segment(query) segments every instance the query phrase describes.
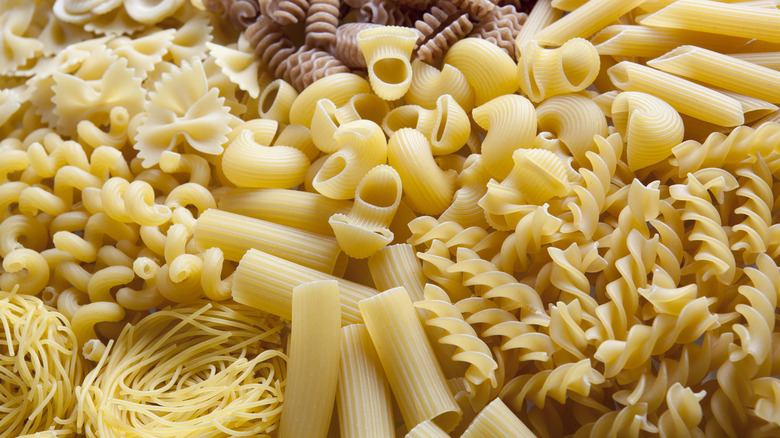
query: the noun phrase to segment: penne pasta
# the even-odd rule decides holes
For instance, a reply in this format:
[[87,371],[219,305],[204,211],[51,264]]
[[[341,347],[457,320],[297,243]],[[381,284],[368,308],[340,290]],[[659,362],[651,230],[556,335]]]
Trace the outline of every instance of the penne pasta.
[[689,30],[765,41],[775,43],[780,43],[780,34],[777,30],[780,26],[780,9],[774,8],[759,8],[739,3],[726,3],[708,0],[680,0],[670,4],[657,12],[641,19],[640,24],[647,26]]
[[368,266],[377,290],[384,291],[397,287],[404,286],[414,302],[424,299],[423,291],[426,279],[419,261],[412,246],[404,243],[384,247],[368,258]]
[[408,294],[403,287],[397,287],[364,300],[359,303],[360,310],[389,382],[407,427],[413,427],[422,421],[431,420],[447,432],[453,430],[461,418],[461,411],[447,385],[445,378],[428,341],[416,311]]
[[534,5],[516,38],[515,42],[517,59],[521,59],[521,49],[526,43],[532,39],[535,34],[560,19],[564,11],[552,6],[552,0],[538,0]]
[[691,45],[712,49],[725,50],[736,50],[746,44],[749,40],[745,38],[726,37],[702,32],[637,25],[612,25],[604,28],[594,35],[590,40],[600,55],[629,56],[644,58],[654,58],[662,55],[680,46]]
[[335,280],[308,282],[294,288],[292,295],[292,313],[290,341],[288,351],[289,359],[287,373],[288,378],[284,393],[284,408],[281,413],[278,436],[282,438],[320,438],[326,435],[329,427],[335,401],[339,371],[341,337],[339,285]]
[[364,322],[358,307],[358,301],[378,294],[374,289],[327,274],[255,249],[250,249],[240,261],[233,280],[232,296],[235,301],[291,320],[292,292],[295,287],[308,282],[324,280],[336,280],[339,284],[339,291],[341,298],[342,325]]
[[226,259],[239,262],[249,248],[256,248],[291,261],[328,274],[333,273],[343,261],[338,243],[334,238],[269,222],[215,209],[208,209],[197,219],[193,232],[193,240],[202,248],[218,247],[222,250]]
[[532,38],[541,45],[561,46],[567,41],[573,38],[587,38],[610,23],[642,4],[644,0],[591,0],[580,7],[536,33]]
[[780,52],[760,52],[756,53],[737,53],[729,54],[728,56],[757,65],[774,70],[780,71]]
[[617,87],[625,91],[637,91],[646,93],[664,100],[679,112],[704,121],[724,126],[737,126],[744,123],[744,117],[741,104],[734,99],[710,89],[692,82],[667,73],[634,63],[624,61],[612,67],[608,70],[610,77]]
[[338,381],[337,400],[340,435],[345,438],[391,438],[395,436],[393,418],[391,393],[388,381],[366,327],[362,324],[354,324],[341,329],[341,343]]
[[780,81],[780,72],[703,48],[686,45],[677,48],[658,58],[648,61],[647,65],[665,72],[688,78],[692,80],[774,103],[780,103],[780,87],[777,86]]

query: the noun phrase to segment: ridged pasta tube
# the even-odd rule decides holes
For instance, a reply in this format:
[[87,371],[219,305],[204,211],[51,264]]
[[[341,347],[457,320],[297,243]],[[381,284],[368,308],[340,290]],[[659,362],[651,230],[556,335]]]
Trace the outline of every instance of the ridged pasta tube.
[[558,196],[565,196],[569,191],[569,181],[564,162],[559,156],[547,150],[534,148],[535,149],[520,149],[514,152],[513,159],[520,177],[515,180],[516,187],[531,204],[540,205],[552,198]]
[[400,99],[406,93],[410,86],[412,78],[412,69],[410,60],[418,35],[414,29],[396,26],[382,26],[362,30],[357,35],[357,40],[366,62],[371,86],[375,94],[384,99],[390,101]]
[[249,248],[257,248],[275,255],[323,272],[333,273],[339,261],[340,249],[334,238],[269,222],[215,209],[208,209],[197,219],[193,232],[193,239],[202,248],[218,247],[222,250],[226,259],[239,262]]
[[328,222],[332,228],[339,245],[346,254],[354,258],[367,258],[383,247],[392,242],[394,235],[388,228],[399,206],[402,193],[402,185],[400,176],[391,166],[381,165],[370,170],[361,180],[355,192],[355,200],[351,211],[347,215],[338,213],[331,216]]
[[423,290],[426,279],[418,259],[412,246],[408,244],[395,244],[381,249],[368,259],[368,265],[371,275],[378,290],[383,291],[396,287],[404,286],[414,302],[424,299],[424,294]]
[[640,5],[645,0],[595,0],[586,3],[564,17],[544,28],[534,35],[533,39],[544,45],[561,45],[575,37],[587,38],[613,21]]
[[612,116],[613,122],[618,131],[627,143],[627,158],[629,169],[634,171],[662,161],[671,155],[672,148],[682,142],[684,131],[683,120],[672,106],[660,99],[649,94],[637,92],[624,92],[617,95],[612,105]]
[[383,129],[388,136],[392,136],[395,131],[402,128],[414,128],[426,135],[431,142],[432,151],[433,155],[444,155],[454,153],[465,145],[471,133],[471,123],[467,114],[452,96],[445,93],[436,100],[436,106],[434,110],[429,110],[416,105],[406,105],[394,109],[387,114],[383,121]]
[[341,278],[308,268],[304,266],[252,248],[242,258],[233,281],[232,296],[236,302],[277,315],[285,319],[292,319],[292,292],[295,287],[308,282],[323,280],[335,280],[339,282],[339,291],[341,298],[342,325],[364,322],[357,305],[359,301],[377,294],[376,290]]
[[496,398],[484,408],[479,413],[463,434],[462,438],[502,438],[506,437],[529,438],[535,438],[536,436],[506,405],[500,398]]
[[536,109],[540,131],[549,132],[564,145],[579,164],[584,165],[589,162],[585,154],[589,151],[597,152],[594,140],[594,135],[606,138],[608,134],[608,126],[606,118],[595,101],[579,94],[568,94],[545,99]]
[[537,115],[533,105],[528,99],[512,93],[495,98],[471,111],[474,121],[488,131],[482,143],[482,159],[488,171],[492,177],[500,180],[506,177],[512,169],[512,163],[509,158],[515,150],[532,146],[537,130]]
[[369,83],[364,79],[356,74],[348,73],[337,73],[323,78],[316,81],[301,92],[295,100],[290,110],[290,123],[303,125],[310,128],[310,126],[316,103],[322,98],[326,98],[332,101],[337,106],[344,105],[353,95],[364,93],[369,93],[371,90]]
[[460,420],[462,413],[447,385],[445,378],[432,350],[411,299],[403,287],[397,287],[361,301],[359,306],[372,340],[406,424],[415,425],[426,420],[431,420],[447,432],[453,430]]
[[361,179],[369,170],[380,164],[384,164],[387,159],[388,148],[386,139],[381,129],[376,123],[366,120],[360,120],[343,124],[334,132],[334,139],[338,145],[338,150],[329,156],[315,176],[312,185],[320,193],[332,199],[348,199],[352,198]]
[[327,98],[320,99],[316,104],[311,123],[312,141],[319,150],[326,153],[333,153],[339,149],[339,144],[334,137],[336,130],[342,125],[346,123],[361,120],[368,120],[380,125],[390,109],[386,101],[371,93],[361,93],[352,97],[343,105],[339,107]]
[[537,41],[533,40],[527,42],[521,51],[521,59],[518,65],[518,77],[521,90],[534,102],[539,102],[552,96],[580,91],[592,84],[600,70],[600,58],[598,53],[590,42],[581,38],[575,38],[568,41],[558,48],[552,49],[541,48]]
[[481,105],[499,96],[513,93],[518,89],[517,66],[510,56],[499,47],[483,39],[470,37],[460,40],[450,48],[444,58],[444,63],[451,65],[463,73],[469,83],[475,91],[475,105]]
[[388,144],[388,160],[390,165],[398,171],[403,185],[406,202],[412,210],[419,213],[436,215],[441,213],[450,205],[455,189],[456,174],[454,170],[444,171],[439,168],[433,158],[430,144],[423,134],[416,130],[408,128],[403,128],[393,134]]
[[18,293],[26,295],[36,295],[42,291],[49,281],[50,275],[49,267],[46,261],[42,255],[36,251],[25,248],[20,248],[12,251],[3,258],[2,267],[4,271],[0,276],[0,288],[5,291],[12,290],[18,285]]
[[276,121],[281,124],[287,124],[290,120],[290,110],[295,100],[298,96],[298,92],[289,84],[282,79],[277,79],[270,83],[262,92],[258,101],[258,114],[264,119],[271,119]]
[[305,154],[299,150],[289,146],[269,146],[258,143],[251,131],[244,129],[238,134],[237,138],[230,143],[222,156],[222,170],[226,178],[235,185],[241,187],[266,188],[292,188],[303,182],[305,173],[310,163]]

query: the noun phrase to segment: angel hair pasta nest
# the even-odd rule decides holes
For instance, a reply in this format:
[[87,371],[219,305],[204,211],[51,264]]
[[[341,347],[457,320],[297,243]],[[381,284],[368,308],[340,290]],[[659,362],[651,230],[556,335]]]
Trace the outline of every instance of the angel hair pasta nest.
[[75,406],[74,387],[82,382],[83,374],[82,362],[78,355],[78,344],[68,321],[63,315],[45,304],[37,297],[10,292],[0,291],[0,321],[2,325],[0,336],[0,438],[17,437],[35,432],[54,430],[66,435],[75,432]]
[[282,408],[282,395],[285,384],[287,358],[279,346],[281,322],[273,317],[258,316],[258,312],[232,303],[213,303],[199,302],[192,305],[171,308],[152,313],[134,326],[127,325],[96,367],[87,375],[83,386],[77,390],[79,400],[78,423],[87,437],[137,436],[161,438],[167,437],[262,436],[276,429]]

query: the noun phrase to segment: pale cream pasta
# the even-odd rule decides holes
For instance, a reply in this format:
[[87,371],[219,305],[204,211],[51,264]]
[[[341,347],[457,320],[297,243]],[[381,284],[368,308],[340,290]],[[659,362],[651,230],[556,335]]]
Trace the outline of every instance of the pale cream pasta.
[[402,128],[391,136],[388,146],[388,162],[399,174],[403,184],[404,198],[411,209],[417,212],[427,214],[440,214],[449,206],[455,189],[455,182],[456,174],[453,170],[445,171],[439,168],[433,158],[430,144],[426,137],[418,131],[410,128]]
[[535,34],[560,19],[564,11],[560,9],[556,8],[552,5],[552,0],[538,0],[533,6],[527,18],[515,40],[516,53],[520,60],[521,51],[521,47],[524,47],[527,41],[533,39]]
[[753,38],[764,41],[779,43],[780,39],[777,29],[780,24],[780,11],[775,8],[759,8],[738,3],[726,3],[708,0],[680,0],[671,3],[654,14],[642,18],[640,24],[647,26],[690,30],[737,37]]
[[498,97],[476,108],[472,112],[473,120],[488,132],[482,143],[482,159],[487,170],[493,178],[502,179],[508,175],[513,165],[509,158],[514,151],[520,148],[531,147],[537,130],[537,115],[533,105],[529,100],[519,95],[510,94]]
[[450,94],[466,112],[470,111],[474,106],[475,95],[474,90],[462,72],[450,64],[444,64],[440,70],[420,60],[413,60],[412,65],[412,80],[409,89],[404,97],[405,102],[412,105],[418,105],[424,108],[433,109],[436,105],[437,100],[444,94]]
[[586,153],[595,149],[594,134],[605,138],[608,134],[608,127],[606,118],[595,101],[579,94],[568,94],[547,99],[537,106],[536,113],[540,131],[550,133],[554,138],[562,143],[578,163],[583,164],[587,162]]
[[470,425],[463,434],[462,437],[467,438],[502,438],[506,437],[529,438],[535,438],[536,436],[506,405],[500,398],[496,398],[482,409]]
[[365,322],[407,427],[413,427],[422,421],[431,420],[446,431],[450,431],[458,424],[462,413],[447,385],[446,380],[431,348],[408,293],[403,287],[397,287],[364,300],[359,303],[361,313]]
[[744,38],[735,38],[701,32],[639,25],[616,24],[605,27],[593,36],[590,40],[600,55],[625,56],[648,58],[654,58],[662,55],[676,48],[687,44],[721,51],[730,49],[734,51],[744,46],[748,40]]
[[776,85],[780,80],[780,72],[739,59],[695,46],[685,45],[677,48],[659,57],[647,62],[649,66],[669,73],[688,78],[697,82],[711,85],[774,103],[780,103],[780,91]]
[[338,244],[335,238],[262,220],[239,215],[216,209],[209,209],[200,215],[193,230],[193,239],[202,248],[218,247],[222,250],[226,259],[239,262],[249,248],[255,248],[303,265],[329,274],[334,272],[339,264],[344,261]]
[[414,302],[424,299],[423,291],[426,279],[412,245],[403,243],[384,247],[368,258],[368,266],[377,290],[384,291],[397,287],[404,286]]
[[646,93],[664,100],[679,112],[704,121],[723,126],[737,126],[745,122],[742,107],[736,100],[708,88],[670,74],[631,62],[624,61],[612,67],[608,71],[610,77],[617,87],[625,91],[637,91]]
[[614,125],[626,142],[628,169],[636,170],[659,162],[669,157],[673,148],[682,142],[684,134],[683,122],[677,111],[664,101],[648,94],[636,92],[624,92],[617,95],[612,105],[612,117]]
[[324,98],[317,102],[311,123],[312,141],[319,150],[326,153],[333,153],[339,149],[339,145],[334,136],[337,129],[345,123],[362,120],[372,121],[377,124],[381,124],[389,109],[388,103],[374,94],[368,93],[362,93],[351,97],[347,103],[338,108],[331,100]]
[[290,123],[303,125],[309,128],[315,109],[316,102],[324,98],[331,100],[337,106],[344,105],[352,96],[363,93],[369,93],[371,89],[369,84],[366,80],[359,76],[351,73],[337,73],[318,80],[303,90],[295,100],[290,110]]
[[276,79],[263,89],[258,101],[258,114],[264,119],[271,119],[276,121],[281,124],[287,124],[290,120],[290,110],[294,102],[298,96],[298,92],[288,83],[281,79]]
[[510,56],[497,46],[485,40],[476,38],[465,38],[452,45],[444,57],[444,63],[451,65],[463,73],[467,80],[474,90],[475,94],[475,105],[481,105],[492,99],[502,95],[514,93],[518,87],[516,70],[517,66]]
[[356,438],[373,437],[377,438],[394,436],[393,413],[390,386],[365,324],[353,324],[341,329],[341,342],[337,399],[339,426],[342,435],[346,438]]
[[397,26],[379,26],[365,29],[359,32],[356,39],[367,65],[370,84],[375,94],[384,99],[390,101],[399,99],[406,93],[410,86],[412,78],[412,70],[410,62],[411,55],[419,34],[413,29]]
[[570,39],[579,37],[586,38],[613,21],[640,5],[645,0],[591,0],[533,35],[532,39],[543,45],[549,45],[560,46]]
[[521,58],[518,64],[518,74],[520,87],[524,94],[535,103],[552,96],[580,91],[591,85],[600,71],[600,60],[599,55],[591,43],[581,38],[575,38],[567,41],[560,47],[553,49],[542,48],[536,40],[527,41],[524,46],[520,48]]
[[249,130],[244,129],[238,134],[237,138],[230,143],[222,156],[222,170],[226,178],[239,187],[266,188],[289,188],[297,186],[303,181],[305,173],[309,165],[309,161],[305,154],[298,149],[288,146],[272,146],[260,144]]
[[294,288],[292,295],[292,326],[288,351],[288,379],[284,394],[284,409],[282,410],[278,434],[280,438],[312,437],[317,438],[327,435],[335,402],[339,370],[341,338],[341,320],[339,286],[335,280],[306,283]]
[[240,261],[233,282],[232,296],[235,301],[279,316],[286,319],[291,319],[292,291],[294,287],[308,282],[324,280],[338,280],[341,300],[342,325],[361,323],[363,319],[357,303],[363,299],[376,295],[375,289],[309,268],[255,249],[250,249]]
[[399,206],[402,193],[402,183],[399,174],[391,166],[381,165],[370,170],[361,180],[356,190],[353,206],[348,214],[337,213],[330,217],[328,221],[339,245],[344,252],[351,257],[360,259],[368,257],[394,240],[394,234],[388,228]]

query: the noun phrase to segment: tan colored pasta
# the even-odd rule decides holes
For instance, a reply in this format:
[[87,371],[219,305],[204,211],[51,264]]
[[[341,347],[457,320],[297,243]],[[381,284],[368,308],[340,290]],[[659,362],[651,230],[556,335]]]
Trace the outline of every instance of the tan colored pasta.
[[339,24],[340,4],[339,0],[310,0],[306,14],[305,43],[310,46],[328,49],[336,42],[336,32]]
[[415,54],[416,58],[428,64],[432,64],[439,60],[452,45],[466,36],[472,31],[473,25],[467,13],[461,13],[449,2],[439,2],[413,24],[419,34]]
[[300,92],[318,80],[335,74],[344,73],[348,73],[350,69],[345,66],[336,58],[321,49],[303,46],[295,52],[290,55],[281,62],[275,71],[276,76],[282,77]]
[[275,72],[280,65],[284,60],[295,52],[295,46],[291,40],[283,33],[280,26],[269,17],[265,15],[260,15],[254,23],[247,27],[244,35],[246,39],[255,52],[261,59],[263,63],[271,72]]
[[291,319],[292,291],[295,287],[308,282],[324,280],[336,280],[340,285],[342,325],[363,322],[358,306],[360,300],[373,296],[377,293],[375,289],[342,279],[251,248],[240,261],[233,283],[232,297],[239,303],[277,315],[285,319]]

